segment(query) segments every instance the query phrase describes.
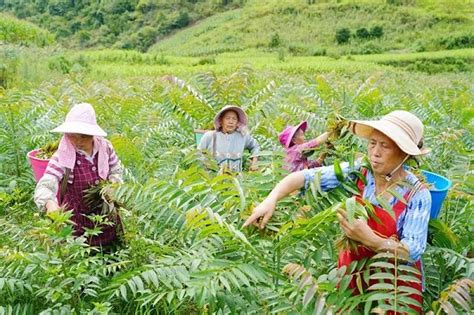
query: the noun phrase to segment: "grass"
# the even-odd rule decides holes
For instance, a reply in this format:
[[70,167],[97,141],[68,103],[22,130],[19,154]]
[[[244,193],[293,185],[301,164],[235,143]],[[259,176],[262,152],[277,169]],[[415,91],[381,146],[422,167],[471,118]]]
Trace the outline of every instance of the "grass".
[[54,36],[47,31],[31,23],[24,21],[3,13],[0,13],[0,43],[10,43],[15,44],[40,46],[41,47],[52,44],[54,41]]
[[[473,22],[470,14],[471,10],[465,1],[456,1],[451,4],[459,10],[448,12],[446,3],[437,3],[426,1],[419,5],[390,5],[383,1],[364,1],[360,2],[344,1],[337,3],[330,1],[309,5],[304,1],[268,1],[249,1],[244,8],[226,12],[213,16],[195,25],[157,43],[149,51],[175,55],[198,56],[246,50],[252,48],[266,51],[281,48],[295,55],[309,55],[325,53],[330,55],[361,54],[395,51],[411,52],[440,50],[446,48],[456,48],[448,45],[447,39],[458,36],[466,36],[470,39],[472,48],[472,32]],[[362,39],[352,36],[348,45],[337,45],[335,41],[335,31],[340,28],[349,28],[353,35],[358,28],[371,28],[375,26],[382,26],[384,34],[380,39]],[[276,33],[280,41],[271,47],[271,40]]]
[[[277,53],[266,53],[255,49],[241,52],[232,52],[220,54],[212,57],[212,63],[206,63],[207,59],[198,57],[174,56],[113,50],[91,51],[67,54],[72,60],[82,58],[90,65],[95,78],[109,79],[121,77],[154,76],[169,74],[187,76],[191,73],[210,71],[220,74],[230,73],[240,66],[246,64],[250,65],[255,69],[261,71],[275,71],[285,73],[309,75],[322,72],[334,72],[350,74],[361,72],[365,73],[373,71],[392,71],[400,64],[409,64],[425,60],[439,61],[455,59],[471,65],[474,58],[474,49],[467,49],[440,51],[436,52],[363,55],[336,57],[321,56],[317,57],[303,56],[284,56],[283,60]],[[457,72],[452,69],[440,69],[436,72]],[[465,72],[472,72],[472,65]]]

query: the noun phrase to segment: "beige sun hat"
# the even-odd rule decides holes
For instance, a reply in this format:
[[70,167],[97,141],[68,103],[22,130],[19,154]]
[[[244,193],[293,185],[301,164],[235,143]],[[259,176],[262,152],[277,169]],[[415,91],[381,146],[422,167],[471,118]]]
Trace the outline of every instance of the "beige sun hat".
[[371,121],[367,120],[351,120],[351,124],[350,129],[354,134],[364,138],[369,139],[374,129],[378,130],[395,142],[402,151],[410,155],[414,156],[427,154],[430,150],[428,149],[419,147],[418,144],[422,143],[424,126],[420,119],[410,112],[401,110],[395,110],[384,116],[379,120],[375,120]]
[[75,133],[88,135],[95,136],[106,136],[107,134],[97,123],[96,116],[95,112],[91,104],[85,103],[80,103],[73,106],[67,115],[64,123],[63,123],[51,131],[53,132],[62,133]]
[[226,112],[230,110],[231,110],[237,113],[239,122],[239,127],[246,127],[248,122],[247,116],[243,109],[237,106],[233,105],[226,105],[215,115],[214,120],[214,125],[216,130],[219,130],[221,127],[221,118],[224,114]]

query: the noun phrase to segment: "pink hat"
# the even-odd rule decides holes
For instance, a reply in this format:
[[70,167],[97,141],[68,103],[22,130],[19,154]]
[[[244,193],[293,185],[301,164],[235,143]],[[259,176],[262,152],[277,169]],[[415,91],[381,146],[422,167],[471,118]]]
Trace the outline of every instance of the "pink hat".
[[237,114],[239,121],[239,127],[243,127],[247,126],[248,121],[247,120],[247,116],[243,110],[239,107],[234,105],[226,105],[217,113],[214,119],[214,125],[216,130],[219,130],[221,127],[221,118],[225,112],[231,110],[237,113]]
[[96,114],[91,104],[85,103],[81,103],[73,106],[67,115],[64,123],[63,123],[51,131],[53,132],[64,133],[75,133],[88,135],[95,136],[107,136],[106,132],[98,126],[96,119]]
[[302,121],[301,123],[296,126],[288,126],[280,133],[279,138],[280,143],[286,148],[288,148],[292,146],[292,141],[294,136],[296,132],[300,129],[304,132],[306,131],[307,127],[307,123],[306,121]]

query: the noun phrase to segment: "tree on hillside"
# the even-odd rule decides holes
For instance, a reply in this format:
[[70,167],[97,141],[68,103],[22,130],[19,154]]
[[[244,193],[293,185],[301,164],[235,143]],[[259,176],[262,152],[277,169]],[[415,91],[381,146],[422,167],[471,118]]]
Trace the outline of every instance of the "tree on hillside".
[[379,38],[383,36],[384,32],[383,33],[383,28],[380,26],[375,26],[370,29],[370,36],[375,38]]
[[336,35],[335,38],[337,43],[340,44],[348,43],[351,35],[351,31],[347,28],[341,28],[336,31]]
[[370,35],[369,31],[365,28],[360,28],[356,30],[356,36],[363,39],[371,37],[370,36]]
[[150,26],[147,26],[143,28],[137,33],[137,39],[136,48],[141,51],[144,52],[155,43],[156,39],[156,37],[158,33],[156,29]]

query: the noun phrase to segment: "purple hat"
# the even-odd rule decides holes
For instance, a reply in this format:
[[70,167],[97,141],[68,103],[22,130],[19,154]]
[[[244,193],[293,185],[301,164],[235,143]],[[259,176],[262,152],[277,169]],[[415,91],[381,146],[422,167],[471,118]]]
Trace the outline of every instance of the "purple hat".
[[239,127],[243,127],[247,126],[247,116],[243,110],[239,107],[234,105],[226,105],[217,113],[214,119],[214,125],[216,130],[219,130],[221,127],[221,118],[224,114],[226,112],[230,110],[236,112],[239,120]]
[[296,126],[287,126],[279,135],[279,140],[282,145],[286,148],[287,148],[291,147],[293,138],[296,132],[300,129],[304,132],[306,131],[307,127],[307,123],[306,121],[302,121],[301,123]]

